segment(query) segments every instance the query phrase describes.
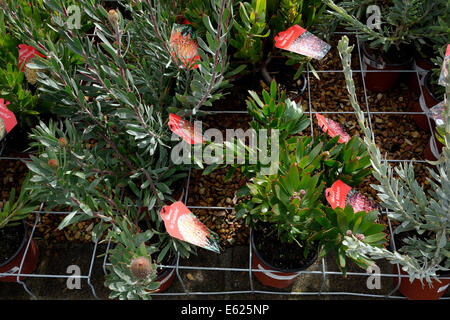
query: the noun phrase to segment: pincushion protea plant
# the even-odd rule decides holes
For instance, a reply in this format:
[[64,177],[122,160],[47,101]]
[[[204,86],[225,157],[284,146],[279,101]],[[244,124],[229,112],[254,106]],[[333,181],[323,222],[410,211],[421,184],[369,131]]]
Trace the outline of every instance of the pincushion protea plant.
[[[77,1],[80,11],[96,25],[93,32],[72,27],[69,23],[68,2],[61,0],[43,0],[42,4],[52,16],[46,23],[58,33],[57,41],[49,37],[38,37],[36,24],[24,15],[21,4],[16,1],[7,0],[4,10],[8,30],[26,43],[47,53],[45,58],[33,63],[33,68],[45,70],[37,81],[48,98],[58,102],[57,116],[70,118],[57,124],[53,121],[39,123],[30,136],[33,141],[31,145],[38,150],[27,165],[31,173],[29,188],[35,202],[45,203],[48,210],[62,205],[71,211],[59,225],[60,229],[83,220],[98,218],[101,222],[92,229],[92,240],[97,241],[107,234],[117,245],[111,255],[111,271],[107,283],[118,298],[146,298],[155,288],[153,272],[149,270],[138,274],[150,276],[138,280],[131,272],[132,262],[141,257],[160,263],[164,257],[180,254],[184,258],[196,249],[187,243],[169,236],[159,213],[161,208],[182,188],[188,165],[174,163],[170,155],[178,141],[173,140],[168,124],[170,113],[191,114],[221,98],[221,94],[228,84],[225,75],[229,68],[227,50],[229,31],[233,23],[233,8],[231,0],[211,0],[212,16],[202,17],[206,28],[205,41],[198,38],[199,69],[184,68],[180,57],[173,58],[170,38],[174,17],[186,8],[177,8],[165,0],[122,1],[131,20],[117,10],[108,12],[100,3],[90,0]],[[135,230],[149,230],[158,234],[154,246],[145,245],[147,233],[128,233],[122,222],[129,219]],[[64,56],[76,55],[78,63],[64,63]]]
[[133,224],[124,219],[118,222],[110,231],[111,238],[116,247],[109,251],[111,265],[104,284],[112,291],[110,298],[118,298],[122,300],[149,299],[151,293],[155,292],[159,287],[159,283],[154,281],[156,277],[156,266],[152,261],[152,255],[156,254],[158,250],[157,246],[145,244],[155,235],[149,230],[142,233],[132,233],[129,228],[133,228]]
[[[432,178],[428,180],[432,189],[426,194],[423,188],[415,179],[413,165],[407,162],[394,169],[382,159],[380,152],[376,145],[371,131],[366,123],[365,116],[358,103],[350,65],[352,48],[348,44],[348,39],[345,35],[339,42],[338,48],[342,60],[350,101],[357,115],[358,122],[364,133],[364,143],[367,147],[374,171],[374,176],[380,184],[371,186],[377,190],[383,206],[388,210],[388,217],[401,223],[395,230],[394,234],[407,233],[401,248],[394,252],[381,248],[377,248],[362,242],[353,236],[346,236],[344,244],[347,248],[347,253],[356,259],[365,261],[369,264],[374,263],[372,259],[386,259],[395,264],[400,264],[409,275],[411,281],[418,278],[422,283],[425,279],[432,286],[432,280],[437,278],[439,272],[450,270],[450,241],[448,241],[450,212],[450,203],[449,199],[450,187],[450,76],[446,80],[445,127],[445,144],[440,160],[436,162],[436,171],[428,169]],[[395,171],[397,177],[393,176]]]

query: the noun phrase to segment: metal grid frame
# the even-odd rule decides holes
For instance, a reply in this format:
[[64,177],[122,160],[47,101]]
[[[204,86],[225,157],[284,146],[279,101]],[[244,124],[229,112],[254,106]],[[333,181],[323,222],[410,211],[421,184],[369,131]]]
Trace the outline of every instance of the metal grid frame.
[[[255,290],[252,273],[263,271],[252,268],[252,255],[251,244],[249,243],[248,268],[236,268],[189,266],[180,264],[180,255],[178,255],[176,265],[157,265],[161,267],[176,270],[176,275],[183,289],[183,292],[173,292],[153,293],[154,296],[177,296],[186,295],[191,296],[249,294],[284,295],[299,296],[321,296],[325,295],[336,296],[355,296],[369,298],[402,299],[406,297],[393,295],[399,290],[400,282],[386,295],[355,292],[332,292],[324,291],[328,275],[344,275],[339,271],[328,270],[324,258],[322,258],[320,264],[321,271],[306,270],[299,273],[316,275],[321,277],[320,291],[310,292],[294,292]],[[221,291],[208,292],[200,291],[189,292],[180,274],[180,270],[197,270],[227,272],[249,272],[249,290]],[[360,40],[357,34],[353,32],[335,32],[334,35],[356,35],[357,53],[359,58],[360,70],[352,70],[353,73],[361,73],[366,110],[364,112],[368,119],[370,129],[374,138],[371,116],[376,114],[387,115],[406,115],[423,114],[427,115],[429,128],[432,128],[429,114],[422,112],[395,112],[371,111],[370,109],[364,76],[364,72],[387,72],[416,73],[418,84],[420,79],[418,70],[383,71],[379,70],[363,70],[363,64],[361,56]],[[23,264],[29,248],[38,221],[41,214],[54,214],[58,215],[67,214],[69,212],[43,211],[43,203],[39,210],[33,212],[35,219],[22,261],[16,275],[17,281],[33,299],[38,299],[19,277],[46,278],[74,278],[73,275],[35,274],[27,274],[21,273]],[[98,242],[95,242],[90,262],[88,274],[75,277],[86,280],[91,289],[94,298],[98,299],[95,289],[91,282],[93,265],[96,257]],[[308,67],[303,73],[307,74],[308,110],[304,112],[309,114],[311,122],[311,133],[314,138],[313,121],[312,115],[318,112],[312,111],[310,76],[311,72]],[[224,210],[233,210],[235,207],[201,206],[188,206],[189,209]],[[389,273],[376,274],[381,277],[398,278],[408,278],[407,274],[402,276],[398,270],[397,274]],[[392,159],[385,159],[386,162],[403,162],[426,163],[426,160]],[[204,111],[208,114],[226,113],[231,114],[247,114],[247,111]],[[109,263],[107,261],[110,242],[108,242],[103,262],[103,270],[106,275]],[[369,277],[370,274],[362,272],[346,272],[347,276],[356,277]],[[11,157],[1,156],[2,153],[0,149],[0,160],[16,160],[27,161],[27,157]],[[187,204],[191,176],[191,170],[189,170],[184,201]],[[351,111],[321,111],[320,114],[356,114]],[[388,217],[388,223],[394,250],[395,248],[395,241],[390,220]],[[344,70],[315,70],[319,73],[342,73]],[[434,133],[431,129],[431,142],[434,143]],[[11,274],[0,273],[0,277],[5,276],[11,276]],[[450,297],[442,297],[441,300],[449,300]],[[421,96],[423,95],[422,88],[419,84]],[[450,277],[441,277],[441,279],[450,279]]]

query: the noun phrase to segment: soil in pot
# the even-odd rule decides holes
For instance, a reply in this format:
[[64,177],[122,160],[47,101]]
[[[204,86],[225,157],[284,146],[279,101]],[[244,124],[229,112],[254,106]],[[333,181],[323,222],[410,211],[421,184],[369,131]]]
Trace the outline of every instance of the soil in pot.
[[18,250],[21,246],[25,235],[24,233],[25,231],[22,225],[18,225],[16,226],[10,226],[0,229],[0,239],[2,239],[2,244],[0,247],[0,265],[5,263],[12,257],[16,254]]
[[[15,155],[23,157],[29,157],[30,153],[36,152],[32,148],[31,150],[29,144],[34,141],[29,136],[32,130],[38,123],[37,119],[34,120],[31,120],[29,124],[24,123],[18,123],[6,136],[3,140],[5,147],[2,154],[4,156],[11,156]],[[39,120],[45,123],[49,123],[50,119],[56,122],[60,119],[56,116],[47,112],[43,113],[39,114]],[[0,149],[2,148],[0,144]]]
[[302,271],[311,266],[317,259],[318,251],[316,246],[312,246],[308,254],[308,257],[304,257],[304,249],[296,243],[292,244],[282,243],[278,239],[276,231],[273,225],[266,223],[259,223],[251,233],[251,245],[253,254],[252,259],[252,269],[255,270],[254,275],[263,285],[276,288],[286,288],[294,283]]
[[278,238],[276,230],[274,231],[273,225],[266,223],[258,223],[256,227],[253,230],[254,242],[259,254],[262,259],[273,267],[282,270],[294,270],[303,268],[309,266],[317,255],[317,248],[311,248],[306,258],[305,259],[303,249],[296,243],[281,243]]
[[[27,251],[27,243],[29,239],[26,224],[24,220],[21,220],[17,226],[10,226],[0,229],[0,239],[2,239],[2,243],[0,246],[0,273],[7,273],[12,275],[10,276],[4,276],[0,277],[0,282],[16,282],[17,278],[16,274],[19,270],[22,263],[21,274],[28,274],[33,272],[36,268],[39,256],[39,248],[33,240],[30,241],[29,246]],[[19,280],[23,280],[22,275]]]
[[287,97],[294,101],[298,103],[301,102],[301,98],[306,90],[307,85],[306,78],[302,73],[299,78],[294,80],[295,72],[296,74],[297,69],[290,66],[286,65],[286,60],[284,59],[274,57],[268,60],[266,69],[267,73],[263,70],[263,76],[268,87],[270,84],[268,80],[274,79],[277,83],[281,90],[286,90]]
[[[426,102],[428,107],[430,108],[434,106],[438,103],[444,100],[445,88],[437,83],[438,82],[437,75],[437,74],[430,72],[429,71],[424,80],[425,92],[424,93]],[[429,95],[429,96],[425,95],[425,93]]]
[[29,143],[33,141],[27,136],[31,132],[31,128],[25,127],[16,126],[6,137],[4,140],[5,142],[5,149],[3,155],[17,155],[26,154],[31,152],[27,150],[29,147]]
[[[395,70],[410,70],[412,66],[413,56],[411,48],[406,46],[399,49],[392,47],[385,53],[380,47],[375,48],[371,48],[369,44],[362,42],[362,57],[364,68],[369,71],[364,74],[364,78],[367,89],[374,92],[385,92],[393,88],[400,80],[401,76],[401,72],[395,72]],[[383,70],[389,72],[379,72]]]
[[227,94],[222,97],[223,98],[214,102],[212,108],[205,108],[201,111],[208,111],[212,110],[217,111],[247,111],[246,101],[249,96],[248,90],[259,92],[261,90],[259,73],[255,72],[249,74],[239,75],[229,80],[232,87],[227,90]]

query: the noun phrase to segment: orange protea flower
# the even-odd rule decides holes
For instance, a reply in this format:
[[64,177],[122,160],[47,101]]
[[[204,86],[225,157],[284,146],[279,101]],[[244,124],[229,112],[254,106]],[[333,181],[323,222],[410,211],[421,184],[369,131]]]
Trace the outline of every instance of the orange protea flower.
[[170,39],[170,44],[173,51],[173,56],[178,56],[185,66],[188,64],[191,64],[194,59],[197,60],[198,55],[197,54],[198,43],[192,30],[191,26],[187,25],[180,26],[174,26]]
[[51,159],[48,161],[48,165],[52,168],[58,168],[59,164],[58,160],[54,159]]

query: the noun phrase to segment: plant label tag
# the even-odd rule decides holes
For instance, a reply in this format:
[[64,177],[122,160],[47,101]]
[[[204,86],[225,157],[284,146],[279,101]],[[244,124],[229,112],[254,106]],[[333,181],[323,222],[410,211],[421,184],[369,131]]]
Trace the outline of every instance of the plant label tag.
[[436,126],[443,126],[444,124],[444,101],[442,101],[430,109],[431,115],[436,124]]
[[437,292],[440,293],[446,290],[450,285],[450,284],[445,284],[447,285],[442,286],[439,288],[438,288]]
[[179,201],[169,206],[164,206],[160,213],[165,225],[167,232],[174,238],[187,242],[205,249],[220,253],[218,241],[218,235],[210,230],[185,206],[183,202]]
[[275,38],[275,47],[286,50],[310,57],[316,59],[320,60],[327,54],[331,47],[331,46],[314,35],[309,32],[305,29],[298,25],[294,25],[285,31],[280,32]]
[[345,208],[347,196],[350,191],[352,188],[343,182],[339,180],[336,180],[330,188],[326,189],[326,198],[329,203],[334,210],[336,207]]
[[18,45],[19,51],[19,70],[23,72],[26,64],[29,60],[34,58],[35,56],[39,56],[45,58],[45,56],[43,55],[37,50],[33,47],[28,45],[22,44]]
[[198,128],[190,124],[189,122],[182,119],[178,116],[174,114],[170,114],[169,117],[169,123],[168,123],[170,130],[179,136],[185,141],[190,144],[196,144],[203,143],[203,138],[201,133],[201,129]]
[[6,135],[8,133],[17,125],[17,121],[15,116],[13,112],[12,112],[6,107],[11,103],[2,99],[0,99],[0,140],[2,140]]
[[446,86],[445,80],[448,75],[449,71],[448,69],[447,71],[446,65],[450,59],[450,44],[448,44],[441,69],[440,77],[438,83],[439,85]]
[[340,136],[339,143],[344,143],[348,142],[351,138],[349,134],[346,133],[339,123],[336,122],[330,119],[326,118],[322,115],[318,113],[316,113],[316,117],[318,121],[318,124],[325,133],[326,131],[331,138],[332,138],[338,135]]
[[367,213],[374,210],[379,209],[376,203],[365,196],[354,190],[349,186],[340,180],[336,180],[330,188],[326,189],[326,198],[329,203],[334,210],[337,207],[344,209],[346,205],[350,205],[353,208],[354,212],[359,212],[364,211]]
[[200,60],[200,56],[198,53],[198,43],[196,39],[196,35],[191,25],[189,24],[174,24],[172,30],[170,38],[170,45],[172,50],[172,54],[175,59],[179,58],[185,67],[191,70],[199,67],[195,62]]

